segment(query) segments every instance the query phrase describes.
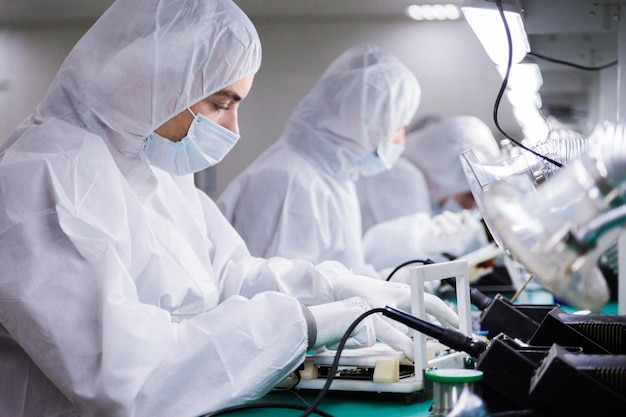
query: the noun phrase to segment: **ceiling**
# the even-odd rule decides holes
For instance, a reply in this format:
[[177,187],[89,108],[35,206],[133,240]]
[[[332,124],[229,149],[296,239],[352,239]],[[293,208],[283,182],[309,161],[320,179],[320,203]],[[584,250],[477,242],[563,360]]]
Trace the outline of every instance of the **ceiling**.
[[[551,57],[587,66],[599,66],[616,60],[618,44],[615,14],[619,16],[619,7],[626,7],[626,0],[519,0],[524,10],[524,19],[532,51]],[[233,0],[255,21],[284,21],[322,19],[344,20],[349,19],[407,19],[404,10],[410,4],[445,3],[462,4],[461,0],[246,0]],[[3,25],[18,26],[47,25],[70,20],[96,20],[114,0],[0,0],[0,29]],[[585,88],[585,78],[579,76],[577,83],[567,82],[561,74],[572,69],[545,60],[529,57],[538,63],[544,76],[544,84],[554,84],[561,101],[571,88]],[[546,83],[551,76],[554,80]],[[543,89],[542,94],[550,92]]]
[[[526,29],[530,37],[532,50],[538,48],[545,54],[553,51],[566,52],[562,59],[573,59],[582,64],[601,64],[614,59],[616,46],[615,33],[616,22],[613,17],[619,4],[626,4],[626,0],[520,0],[523,7]],[[463,0],[243,0],[234,0],[253,20],[266,19],[280,20],[291,19],[334,19],[385,18],[406,19],[404,11],[408,4],[444,3],[461,4]],[[0,25],[20,25],[49,24],[56,21],[79,20],[96,20],[114,0],[0,0]]]
[[[615,22],[612,15],[620,3],[626,4],[626,0],[520,0],[523,6],[526,29],[532,39],[543,39],[547,36],[554,42],[577,42],[582,34],[587,35],[585,47],[591,42],[596,46],[595,50],[601,51],[615,45],[606,45],[605,41],[607,34],[615,31]],[[272,0],[234,0],[247,14],[255,19],[308,19],[331,18],[335,19],[384,18],[406,19],[404,11],[408,4],[444,3],[461,4],[462,0]],[[16,25],[49,24],[56,21],[79,20],[96,20],[114,0],[0,0],[0,25]],[[568,40],[555,39],[555,35]]]
[[[249,16],[262,17],[325,16],[397,15],[402,16],[404,8],[410,3],[423,4],[430,2],[422,0],[412,2],[407,0],[282,0],[234,0]],[[82,19],[94,19],[103,13],[114,0],[0,0],[0,22],[39,22],[57,20]],[[445,3],[460,4],[460,0],[450,0]]]

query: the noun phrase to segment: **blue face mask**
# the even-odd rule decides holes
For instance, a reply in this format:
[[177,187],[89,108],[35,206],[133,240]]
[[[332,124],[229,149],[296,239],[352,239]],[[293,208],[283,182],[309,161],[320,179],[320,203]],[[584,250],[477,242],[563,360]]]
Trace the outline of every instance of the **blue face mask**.
[[375,151],[370,153],[358,163],[359,173],[364,176],[374,176],[379,174],[392,168],[404,150],[404,146],[395,144],[385,141],[380,144]]
[[223,127],[198,113],[194,117],[187,134],[182,140],[174,142],[155,133],[149,134],[144,147],[144,152],[147,156],[151,164],[172,174],[183,175],[198,172],[216,164],[223,159],[236,143],[240,136]]

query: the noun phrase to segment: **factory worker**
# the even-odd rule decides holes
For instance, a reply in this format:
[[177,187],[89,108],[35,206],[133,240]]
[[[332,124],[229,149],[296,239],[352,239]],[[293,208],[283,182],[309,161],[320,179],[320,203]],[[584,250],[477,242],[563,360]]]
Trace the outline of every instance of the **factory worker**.
[[[382,214],[371,220],[364,232],[363,247],[366,262],[380,270],[387,270],[407,261],[428,259],[438,262],[449,260],[450,255],[458,257],[479,249],[488,244],[489,238],[483,226],[460,161],[460,153],[471,148],[480,158],[489,159],[499,156],[499,147],[488,126],[475,116],[460,116],[444,117],[432,115],[417,120],[406,136],[406,149],[401,158],[422,174],[427,187],[425,191],[418,188],[420,177],[407,171],[389,172],[384,180],[390,183],[395,179],[395,188],[385,185],[378,177],[361,179],[358,189],[363,213],[394,213],[383,218]],[[430,206],[430,212],[423,210],[408,211],[417,205],[416,201]],[[373,190],[378,190],[376,198],[372,198]],[[412,205],[404,202],[408,199],[413,201]],[[396,207],[396,200],[402,204]],[[388,191],[394,189],[394,194]]]
[[[356,184],[357,194],[359,199],[363,233],[376,224],[407,215],[418,213],[425,213],[429,215],[432,213],[431,201],[424,174],[411,162],[402,153],[392,168],[373,176],[360,176]],[[411,137],[412,132],[441,119],[439,115],[425,115],[417,118],[407,126],[405,133],[407,138]]]
[[[245,244],[211,200],[194,186],[192,173],[218,162],[238,139],[237,108],[249,90],[261,59],[260,42],[251,21],[229,0],[117,0],[73,48],[38,107],[0,147],[0,370],[0,416],[194,416],[261,397],[302,363],[307,349],[335,345],[351,322],[368,308],[391,304],[405,309],[410,300],[408,287],[355,276],[339,263],[314,264],[277,258],[267,260],[250,256]],[[411,339],[375,314],[356,328],[349,340],[350,348],[371,345],[376,337],[411,356]]]
[[404,148],[404,130],[417,109],[421,92],[417,79],[396,57],[371,44],[359,44],[348,49],[333,61],[308,93],[293,110],[279,139],[229,184],[217,201],[220,208],[247,243],[252,254],[266,257],[274,255],[307,259],[313,262],[337,260],[359,273],[380,278],[379,272],[365,263],[362,248],[361,217],[355,182],[360,175],[376,175],[392,167]]
[[446,210],[454,212],[475,209],[476,205],[460,161],[460,153],[471,148],[481,160],[489,160],[500,156],[499,146],[488,126],[477,117],[468,115],[457,116],[445,117],[435,123],[431,123],[413,132],[407,138],[407,143],[404,157],[410,161],[424,173],[429,192],[432,200],[433,212],[438,213]]

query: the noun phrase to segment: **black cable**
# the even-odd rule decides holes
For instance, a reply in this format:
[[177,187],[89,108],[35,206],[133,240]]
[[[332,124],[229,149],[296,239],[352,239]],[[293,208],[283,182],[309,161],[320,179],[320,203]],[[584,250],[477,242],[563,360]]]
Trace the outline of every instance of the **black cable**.
[[386,281],[390,281],[391,277],[399,270],[405,266],[416,263],[420,263],[425,265],[427,264],[431,264],[436,263],[430,259],[422,260],[417,259],[415,260],[411,260],[404,262],[396,267],[391,273],[387,276]]
[[536,57],[543,60],[572,67],[577,69],[589,71],[597,71],[606,69],[611,67],[617,65],[618,61],[614,61],[597,67],[586,66],[566,61],[550,57],[538,53],[532,52],[528,52],[528,55]]
[[[200,416],[201,417],[213,417],[223,415],[234,412],[252,409],[263,408],[279,408],[301,410],[305,410],[307,406],[299,404],[291,404],[268,402],[262,403],[254,403],[235,406],[230,407],[226,408],[207,414]],[[325,412],[318,410],[313,410],[312,412],[321,416],[326,417],[333,417],[333,416]]]
[[367,311],[358,317],[349,327],[346,331],[339,344],[333,362],[329,371],[327,379],[324,385],[314,400],[300,417],[305,417],[310,415],[316,408],[325,396],[329,389],[338,368],[341,355],[346,343],[353,331],[360,322],[371,314],[380,313],[384,313],[386,309],[380,308],[376,308]]
[[498,130],[508,139],[518,146],[527,151],[530,152],[536,156],[549,162],[560,168],[562,167],[562,164],[525,146],[506,133],[501,127],[498,120],[498,112],[501,100],[507,87],[509,77],[512,64],[512,57],[513,51],[512,40],[510,30],[503,11],[501,0],[494,0],[501,18],[503,22],[507,38],[509,52],[508,56],[506,72],[494,105],[493,116],[494,122]]

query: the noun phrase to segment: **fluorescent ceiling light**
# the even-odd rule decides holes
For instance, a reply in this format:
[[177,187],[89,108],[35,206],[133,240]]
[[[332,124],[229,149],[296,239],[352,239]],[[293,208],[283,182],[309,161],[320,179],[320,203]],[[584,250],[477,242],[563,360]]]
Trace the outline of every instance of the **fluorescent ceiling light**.
[[519,63],[530,50],[528,39],[524,27],[521,8],[515,0],[463,0],[461,8],[466,19],[492,61],[498,65],[506,66],[509,55],[509,48],[504,24],[496,4],[499,1],[502,7],[511,36],[512,46],[512,64]]
[[421,21],[422,20],[456,20],[460,18],[461,13],[458,7],[452,4],[440,4],[430,5],[427,4],[423,5],[409,5],[406,10],[408,16],[415,20]]

